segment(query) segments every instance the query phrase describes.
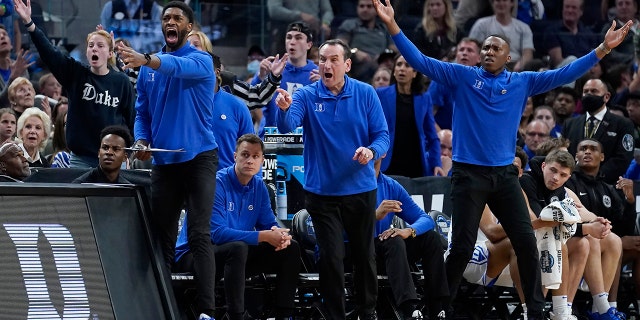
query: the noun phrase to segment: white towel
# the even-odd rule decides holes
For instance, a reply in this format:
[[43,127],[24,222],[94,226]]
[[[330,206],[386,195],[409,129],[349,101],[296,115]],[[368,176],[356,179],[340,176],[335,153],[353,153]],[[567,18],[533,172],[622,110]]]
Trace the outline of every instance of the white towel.
[[571,198],[567,197],[561,201],[555,201],[543,208],[540,214],[540,219],[544,221],[553,221],[562,222],[562,224],[553,228],[549,227],[537,229],[535,232],[540,259],[542,285],[549,289],[558,289],[561,283],[562,269],[562,245],[575,233],[576,227],[576,223],[581,221],[580,217],[574,202]]

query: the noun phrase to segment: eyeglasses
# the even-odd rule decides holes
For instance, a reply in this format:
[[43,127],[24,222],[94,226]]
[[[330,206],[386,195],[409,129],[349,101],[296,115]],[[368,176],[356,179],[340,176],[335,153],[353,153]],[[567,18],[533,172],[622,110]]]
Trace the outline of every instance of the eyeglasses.
[[532,137],[536,136],[541,137],[547,137],[548,135],[548,134],[536,132],[527,132],[526,135]]

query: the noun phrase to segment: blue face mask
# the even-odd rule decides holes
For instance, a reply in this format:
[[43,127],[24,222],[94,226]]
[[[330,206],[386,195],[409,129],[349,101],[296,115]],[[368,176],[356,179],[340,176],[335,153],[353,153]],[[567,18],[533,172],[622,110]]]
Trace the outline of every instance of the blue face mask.
[[254,74],[258,72],[260,68],[260,61],[256,60],[253,60],[247,64],[247,70],[250,74]]

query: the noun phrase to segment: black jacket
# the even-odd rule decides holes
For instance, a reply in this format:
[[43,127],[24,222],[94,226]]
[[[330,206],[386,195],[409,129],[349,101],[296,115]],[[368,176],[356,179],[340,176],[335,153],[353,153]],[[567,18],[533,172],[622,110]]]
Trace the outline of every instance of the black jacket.
[[[602,152],[605,156],[605,160],[601,165],[600,171],[607,183],[614,184],[618,179],[618,177],[624,175],[633,157],[634,142],[633,137],[634,126],[630,120],[611,113],[608,109],[592,138],[598,141],[602,144],[603,148]],[[561,135],[571,141],[568,151],[575,157],[578,143],[585,138],[585,132],[586,114],[566,120]]]

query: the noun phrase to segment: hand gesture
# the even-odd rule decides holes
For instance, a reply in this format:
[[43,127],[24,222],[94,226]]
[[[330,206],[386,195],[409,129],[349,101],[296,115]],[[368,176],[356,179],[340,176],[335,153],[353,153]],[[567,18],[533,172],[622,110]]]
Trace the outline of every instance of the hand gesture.
[[277,55],[273,58],[271,62],[270,69],[271,73],[275,76],[280,76],[282,73],[287,62],[290,54],[286,53],[284,54],[283,54],[282,58],[278,59],[280,55]]
[[318,69],[314,69],[310,71],[309,79],[311,82],[315,82],[321,79],[321,77]]
[[36,62],[32,60],[32,56],[29,50],[25,51],[21,48],[17,55],[16,60],[12,63],[10,67],[11,71],[10,75],[10,79],[14,80],[19,77],[25,74],[26,70]]
[[616,20],[613,20],[612,24],[605,35],[603,43],[607,46],[605,47],[612,49],[616,47],[624,40],[633,24],[632,20],[627,21],[621,28],[615,30],[616,24]]
[[23,23],[25,24],[30,22],[31,20],[31,12],[32,12],[30,0],[26,0],[26,5],[23,0],[13,0],[14,6],[16,12],[20,17]]
[[271,66],[271,63],[274,59],[273,55],[268,57],[261,60],[259,66],[258,77],[260,81],[264,80],[264,79],[270,70]]
[[353,160],[357,160],[360,164],[365,165],[373,158],[373,152],[368,148],[364,147],[360,146],[362,147],[357,148],[352,159]]
[[377,208],[376,211],[376,219],[379,220],[383,219],[389,212],[402,212],[402,207],[401,209],[402,204],[400,201],[394,200],[383,200]]
[[387,24],[391,24],[394,20],[394,10],[392,6],[391,5],[390,0],[386,0],[386,5],[382,4],[380,0],[372,0],[373,5],[376,11],[379,18],[383,23]]
[[281,88],[277,89],[278,94],[275,100],[276,105],[283,111],[287,111],[289,108],[292,102],[292,98],[290,94],[285,90]]
[[145,58],[143,54],[139,53],[130,47],[121,42],[117,44],[116,50],[123,64],[122,69],[133,69],[141,66],[145,64],[147,60]]

